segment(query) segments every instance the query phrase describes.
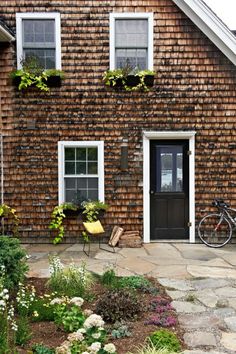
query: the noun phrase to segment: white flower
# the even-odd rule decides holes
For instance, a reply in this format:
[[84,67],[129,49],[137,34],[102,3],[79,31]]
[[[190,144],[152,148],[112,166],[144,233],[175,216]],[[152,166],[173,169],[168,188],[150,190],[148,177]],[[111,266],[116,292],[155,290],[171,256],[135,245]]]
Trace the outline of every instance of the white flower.
[[93,343],[92,343],[90,347],[87,348],[91,351],[93,352],[91,353],[97,353],[101,348],[101,343],[99,342],[95,342]]
[[87,328],[98,327],[103,327],[104,323],[104,322],[101,316],[100,316],[96,314],[93,314],[91,315],[85,320],[84,324],[84,328],[85,328],[89,329]]
[[95,339],[96,339],[100,338],[101,334],[102,333],[95,333],[91,335],[93,336],[92,337]]
[[76,331],[83,334],[87,333],[86,332],[86,329],[85,328],[81,328]]
[[70,302],[70,303],[74,304],[79,307],[81,307],[83,305],[84,301],[81,297],[75,297],[71,299]]
[[60,304],[64,303],[64,299],[60,298],[53,298],[55,299],[51,300],[50,305]]
[[110,343],[109,343],[105,345],[103,349],[107,352],[110,353],[115,353],[116,352],[116,348],[114,344]]
[[84,337],[82,333],[77,331],[78,332],[74,332],[68,335],[68,340],[69,342],[78,341],[83,341]]

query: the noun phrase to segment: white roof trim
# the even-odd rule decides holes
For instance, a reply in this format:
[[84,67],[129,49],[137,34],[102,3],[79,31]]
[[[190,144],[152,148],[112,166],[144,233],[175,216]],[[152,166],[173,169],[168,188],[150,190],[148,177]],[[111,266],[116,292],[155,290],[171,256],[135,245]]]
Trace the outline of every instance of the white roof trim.
[[0,23],[0,41],[3,42],[10,42],[14,40],[14,38]]
[[201,30],[228,58],[236,66],[236,38],[226,25],[220,20],[202,0],[172,0]]

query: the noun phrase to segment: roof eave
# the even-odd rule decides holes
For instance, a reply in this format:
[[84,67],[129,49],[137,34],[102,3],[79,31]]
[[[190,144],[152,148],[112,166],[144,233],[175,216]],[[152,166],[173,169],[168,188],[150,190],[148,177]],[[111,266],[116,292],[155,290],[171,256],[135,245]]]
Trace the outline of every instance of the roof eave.
[[176,5],[186,14],[217,47],[223,52],[234,65],[236,65],[236,38],[226,25],[215,15],[205,3],[200,0],[173,0]]
[[0,24],[0,42],[10,42],[15,40],[14,36],[9,32]]

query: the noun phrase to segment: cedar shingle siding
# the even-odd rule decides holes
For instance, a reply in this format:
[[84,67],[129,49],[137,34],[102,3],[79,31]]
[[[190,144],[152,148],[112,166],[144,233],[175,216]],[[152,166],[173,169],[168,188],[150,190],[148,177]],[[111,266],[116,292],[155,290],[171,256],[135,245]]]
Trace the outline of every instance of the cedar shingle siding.
[[[31,89],[23,93],[19,92],[10,84],[9,73],[16,65],[15,45],[0,48],[0,82],[3,132],[4,136],[4,178],[5,202],[16,209],[21,219],[21,235],[35,242],[45,242],[52,235],[48,228],[52,208],[58,204],[58,159],[57,142],[63,140],[104,140],[105,158],[105,200],[111,206],[104,219],[107,230],[117,224],[127,230],[139,230],[142,236],[143,225],[142,152],[142,130],[166,131],[187,130],[196,130],[196,216],[198,221],[202,209],[207,208],[214,197],[221,197],[232,201],[232,205],[236,205],[236,131],[235,127],[236,105],[236,68],[187,17],[169,0],[84,1],[10,0],[6,2],[0,2],[0,15],[11,28],[15,29],[15,12],[61,12],[62,68],[65,72],[66,76],[61,88],[54,88],[47,94]],[[154,88],[149,92],[134,92],[116,91],[105,86],[102,81],[103,72],[109,68],[109,16],[110,12],[154,12],[154,69],[156,73]],[[120,170],[120,148],[123,138],[128,138],[128,170],[124,172]],[[66,233],[72,237],[78,236],[79,223],[75,218],[67,221]]]

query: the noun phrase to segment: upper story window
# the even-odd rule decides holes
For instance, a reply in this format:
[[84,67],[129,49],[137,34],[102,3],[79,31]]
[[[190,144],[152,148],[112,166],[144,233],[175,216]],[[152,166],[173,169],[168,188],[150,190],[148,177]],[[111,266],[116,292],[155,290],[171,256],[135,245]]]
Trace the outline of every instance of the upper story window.
[[61,49],[60,26],[60,13],[17,13],[16,18],[17,51],[17,68],[22,67],[21,62],[28,57],[37,57],[42,67],[46,69],[61,69]]
[[132,69],[137,68],[140,70],[153,69],[153,13],[110,13],[110,69],[128,67]]

